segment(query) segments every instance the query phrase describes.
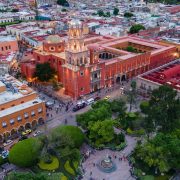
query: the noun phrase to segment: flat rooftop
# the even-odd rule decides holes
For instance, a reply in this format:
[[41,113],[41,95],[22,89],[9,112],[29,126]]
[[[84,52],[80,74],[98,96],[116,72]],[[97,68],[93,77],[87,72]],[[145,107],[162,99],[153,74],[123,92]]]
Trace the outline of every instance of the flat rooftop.
[[1,112],[0,114],[0,118],[4,117],[8,115],[10,115],[16,112],[18,112],[24,109],[26,109],[35,105],[40,104],[43,102],[45,102],[38,98],[35,99],[22,104],[15,106],[12,107],[4,110],[0,111]]
[[0,86],[6,86],[6,91],[0,93],[0,105],[1,105],[8,102],[24,97],[37,92],[35,92],[35,91],[30,88],[25,84],[19,81],[13,77],[7,74],[4,76],[0,76]]

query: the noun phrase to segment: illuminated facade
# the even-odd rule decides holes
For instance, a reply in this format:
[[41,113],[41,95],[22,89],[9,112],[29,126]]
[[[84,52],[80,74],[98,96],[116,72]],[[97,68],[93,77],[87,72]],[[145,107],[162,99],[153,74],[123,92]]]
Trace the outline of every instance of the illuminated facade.
[[0,131],[0,142],[5,139],[16,134],[18,133],[16,132],[21,132],[26,129],[33,128],[34,128],[39,124],[40,124],[44,123],[46,116],[46,110],[44,101],[38,98],[38,94],[26,85],[22,83],[13,77],[7,74],[1,74],[0,77]]
[[[32,70],[29,69],[35,67],[36,63],[50,62],[51,66],[57,70],[58,79],[63,85],[65,89],[65,93],[76,99],[77,98],[84,95],[98,90],[102,88],[113,86],[115,83],[119,83],[133,77],[143,73],[149,70],[167,63],[175,59],[176,48],[172,45],[161,45],[158,43],[129,36],[117,38],[110,36],[99,36],[97,35],[89,38],[83,36],[83,26],[81,22],[77,20],[72,20],[69,24],[68,41],[66,44],[60,39],[55,41],[51,39],[59,39],[52,37],[44,43],[42,50],[38,50],[34,51],[34,55],[35,61],[29,61],[22,64],[22,72],[28,79],[29,77],[27,71],[31,76]],[[59,51],[54,47],[58,47],[62,50]],[[46,48],[48,43],[48,49]]]

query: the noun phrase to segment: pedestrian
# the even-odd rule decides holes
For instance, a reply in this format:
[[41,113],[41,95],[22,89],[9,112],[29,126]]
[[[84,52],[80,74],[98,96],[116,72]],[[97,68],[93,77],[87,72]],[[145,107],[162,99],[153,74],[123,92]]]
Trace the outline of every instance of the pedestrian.
[[90,173],[90,177],[92,174],[92,170]]
[[94,168],[95,167],[95,163],[93,163]]
[[116,160],[116,155],[114,157]]
[[67,119],[65,119],[65,124],[67,124]]

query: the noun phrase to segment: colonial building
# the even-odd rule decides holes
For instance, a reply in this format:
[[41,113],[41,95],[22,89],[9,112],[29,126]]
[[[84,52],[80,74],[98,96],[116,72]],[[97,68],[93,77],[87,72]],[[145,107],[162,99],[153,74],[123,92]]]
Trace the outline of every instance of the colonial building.
[[83,26],[81,22],[77,20],[72,20],[69,24],[68,38],[67,43],[58,36],[51,36],[44,42],[43,47],[38,50],[34,51],[34,60],[25,62],[21,66],[22,72],[30,82],[32,80],[32,76],[35,69],[35,63],[41,63],[48,62],[57,70],[58,79],[63,85],[65,89],[65,93],[74,98],[77,98],[84,95],[98,90],[102,88],[111,86],[143,73],[149,70],[167,63],[175,59],[176,48],[172,45],[161,45],[156,42],[145,40],[139,38],[128,36],[118,38],[111,36],[105,36],[95,35],[92,37],[85,37],[83,33]]
[[26,129],[33,128],[37,126],[38,124],[42,124],[45,121],[46,115],[45,103],[40,99],[38,98],[38,94],[30,88],[25,84],[22,83],[13,77],[7,74],[4,74],[0,73],[0,127],[0,142],[5,138],[6,138],[11,135],[13,136],[13,135]]

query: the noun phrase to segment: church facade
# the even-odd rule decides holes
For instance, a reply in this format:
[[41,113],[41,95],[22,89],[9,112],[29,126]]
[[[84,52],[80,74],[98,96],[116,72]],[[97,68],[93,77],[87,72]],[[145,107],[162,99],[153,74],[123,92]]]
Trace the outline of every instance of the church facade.
[[67,42],[62,41],[58,35],[48,37],[44,43],[42,48],[33,52],[34,60],[30,60],[22,63],[21,66],[22,73],[26,76],[28,81],[31,81],[37,63],[49,62],[51,66],[55,69],[57,73],[58,81],[62,83],[65,89],[66,94],[76,99],[82,96],[98,90],[104,88],[113,86],[115,83],[119,83],[143,73],[149,70],[167,63],[175,59],[176,46],[167,45],[161,45],[157,42],[150,41],[139,38],[128,36],[119,38],[110,36],[100,36],[98,35],[90,37],[84,37],[83,30],[83,24],[77,20],[72,20],[69,24],[68,38]]

